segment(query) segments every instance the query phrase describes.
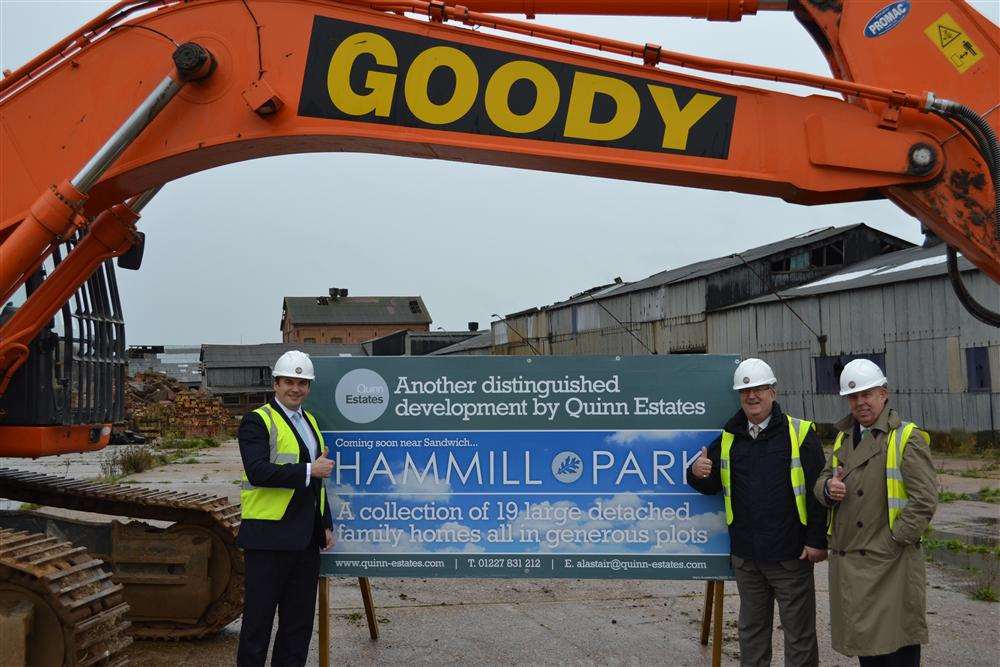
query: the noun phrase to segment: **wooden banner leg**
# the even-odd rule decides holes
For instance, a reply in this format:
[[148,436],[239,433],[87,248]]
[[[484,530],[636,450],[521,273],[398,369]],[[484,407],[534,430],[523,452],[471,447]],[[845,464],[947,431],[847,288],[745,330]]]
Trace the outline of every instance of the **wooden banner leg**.
[[379,639],[379,628],[375,613],[372,592],[370,582],[367,577],[359,577],[359,584],[365,609],[365,612],[371,639],[374,641]]
[[703,646],[708,644],[712,614],[714,587],[715,582],[711,580],[705,581],[705,597],[702,620],[700,641]]
[[713,667],[721,667],[723,629],[722,625],[723,621],[724,581],[720,580],[715,582],[714,593],[714,625],[712,655],[712,663]]
[[319,663],[320,667],[329,667],[330,629],[329,622],[330,606],[328,580],[326,577],[319,577],[319,590]]

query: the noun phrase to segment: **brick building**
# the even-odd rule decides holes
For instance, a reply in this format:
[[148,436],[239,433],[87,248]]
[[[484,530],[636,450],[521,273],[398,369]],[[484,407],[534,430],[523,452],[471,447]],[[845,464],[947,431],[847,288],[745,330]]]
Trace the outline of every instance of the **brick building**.
[[312,343],[357,344],[401,330],[426,332],[430,330],[431,317],[420,296],[347,296],[347,290],[331,288],[328,296],[312,297],[284,297],[281,322],[282,341],[286,343]]

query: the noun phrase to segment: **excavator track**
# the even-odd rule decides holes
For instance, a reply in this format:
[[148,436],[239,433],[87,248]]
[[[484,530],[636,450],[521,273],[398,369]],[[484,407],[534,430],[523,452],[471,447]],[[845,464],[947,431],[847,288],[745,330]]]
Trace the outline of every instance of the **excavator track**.
[[[48,506],[115,516],[171,522],[170,527],[145,540],[150,545],[147,551],[139,547],[139,558],[133,558],[128,572],[112,558],[110,563],[128,592],[130,580],[154,585],[167,577],[159,573],[142,571],[143,555],[149,553],[151,566],[157,566],[159,536],[172,537],[180,536],[210,544],[210,555],[206,567],[211,576],[211,590],[204,610],[198,618],[181,621],[159,618],[149,612],[137,615],[137,605],[133,602],[130,616],[132,637],[159,640],[193,639],[216,633],[237,618],[242,612],[244,589],[244,566],[242,554],[235,542],[240,519],[240,508],[221,497],[204,494],[156,490],[79,480],[0,467],[0,497]],[[149,600],[146,606],[154,608],[165,601]],[[136,525],[127,524],[124,530]]]
[[127,633],[130,624],[126,617],[128,607],[123,598],[123,586],[113,582],[111,575],[103,570],[101,561],[92,557],[87,550],[42,534],[0,529],[0,602],[28,602],[32,605],[31,634],[26,639],[29,665],[98,665],[117,666],[127,664],[127,660],[121,653],[133,640]]

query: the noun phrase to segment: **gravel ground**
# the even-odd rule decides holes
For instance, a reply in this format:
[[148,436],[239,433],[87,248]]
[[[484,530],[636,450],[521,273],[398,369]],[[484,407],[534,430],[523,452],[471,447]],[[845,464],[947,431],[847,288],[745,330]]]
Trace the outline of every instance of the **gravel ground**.
[[[356,579],[331,579],[331,658],[336,664],[361,665],[443,664],[622,665],[668,664],[676,666],[709,664],[711,651],[698,643],[704,592],[704,583],[582,580],[522,580],[372,579],[381,633],[379,641],[369,639]],[[972,600],[969,593],[973,586],[968,572],[931,563],[928,567],[928,618],[932,641],[923,649],[924,665],[1000,665],[1000,604]],[[238,501],[239,455],[235,440],[220,447],[191,454],[195,462],[170,464],[127,478],[127,483],[173,490],[213,492]],[[193,642],[164,643],[138,642],[129,650],[135,665],[197,667],[233,664],[240,624],[237,620],[216,637]],[[997,543],[1000,505],[971,501],[943,503],[933,524],[936,530],[973,541]],[[104,452],[36,460],[6,460],[3,465],[83,478],[97,476]],[[963,494],[1000,486],[996,471],[986,471],[983,478],[962,476],[960,472],[982,468],[982,461],[948,458],[939,463],[942,487]],[[816,569],[817,607],[821,663],[828,665],[852,665],[857,663],[831,651],[829,637],[827,570],[825,562]],[[724,664],[738,664],[736,621],[738,602],[734,582],[726,585],[724,612]],[[781,632],[775,631],[774,664],[782,664]],[[318,639],[312,642],[310,664],[318,664]]]

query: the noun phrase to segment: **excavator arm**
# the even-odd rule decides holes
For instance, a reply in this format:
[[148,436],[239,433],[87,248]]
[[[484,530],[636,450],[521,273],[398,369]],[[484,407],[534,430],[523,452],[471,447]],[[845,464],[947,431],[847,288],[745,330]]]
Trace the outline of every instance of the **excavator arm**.
[[[599,3],[588,0],[475,0],[454,7],[435,0],[281,0],[132,0],[119,3],[0,82],[0,137],[4,195],[0,207],[0,297],[6,300],[32,277],[59,242],[78,234],[83,239],[13,316],[0,323],[0,395],[29,355],[29,343],[98,265],[135,245],[138,208],[163,183],[214,166],[271,155],[321,151],[386,153],[751,193],[807,205],[889,197],[995,280],[1000,280],[1000,245],[996,206],[998,28],[959,0],[928,0],[879,6],[869,0],[798,0],[787,2],[723,0]],[[672,14],[734,21],[761,8],[792,10],[825,52],[835,76],[823,77],[679,54],[652,43],[633,45],[477,11]],[[816,95],[803,97],[693,76],[680,68],[794,83],[841,94],[845,99]],[[626,56],[629,62],[476,32],[468,27],[485,27]],[[14,452],[20,455],[43,454],[41,440]],[[64,441],[63,452],[81,448],[78,441]]]
[[[119,3],[0,81],[0,304],[23,288],[28,297],[19,308],[0,311],[0,456],[34,457],[102,448],[122,407],[124,333],[109,258],[137,268],[143,240],[136,226],[142,206],[168,181],[215,166],[271,155],[323,151],[369,152],[469,162],[758,194],[806,205],[889,198],[995,280],[1000,281],[1000,244],[996,198],[1000,44],[999,29],[960,0],[654,0],[470,0],[461,6],[418,0],[129,0]],[[126,596],[82,550],[38,534],[34,523],[0,535],[11,548],[0,554],[0,580],[32,597],[50,574],[33,555],[45,546],[54,552],[43,558],[103,584],[95,593],[70,579],[48,603],[53,630],[37,634],[30,650],[68,656],[50,662],[89,664],[97,653],[114,658],[125,644],[124,627],[147,637],[199,637],[223,627],[239,613],[243,565],[233,540],[239,511],[221,499],[84,483],[0,469],[0,496],[107,514],[177,522],[165,531],[139,525],[117,534],[125,548],[114,559]],[[732,22],[762,10],[792,11],[826,55],[832,78],[680,54],[654,43],[632,43],[552,28],[487,12],[668,15]],[[841,95],[798,96],[696,76],[697,71],[792,83]],[[161,575],[146,577],[145,544],[156,547]],[[79,322],[87,334],[51,331],[60,309],[64,323]],[[64,409],[53,419],[42,408],[57,396]],[[982,308],[976,316],[989,321],[998,316]],[[51,642],[60,626],[66,643]],[[537,41],[496,36],[494,30]],[[114,376],[99,370],[116,364]]]

